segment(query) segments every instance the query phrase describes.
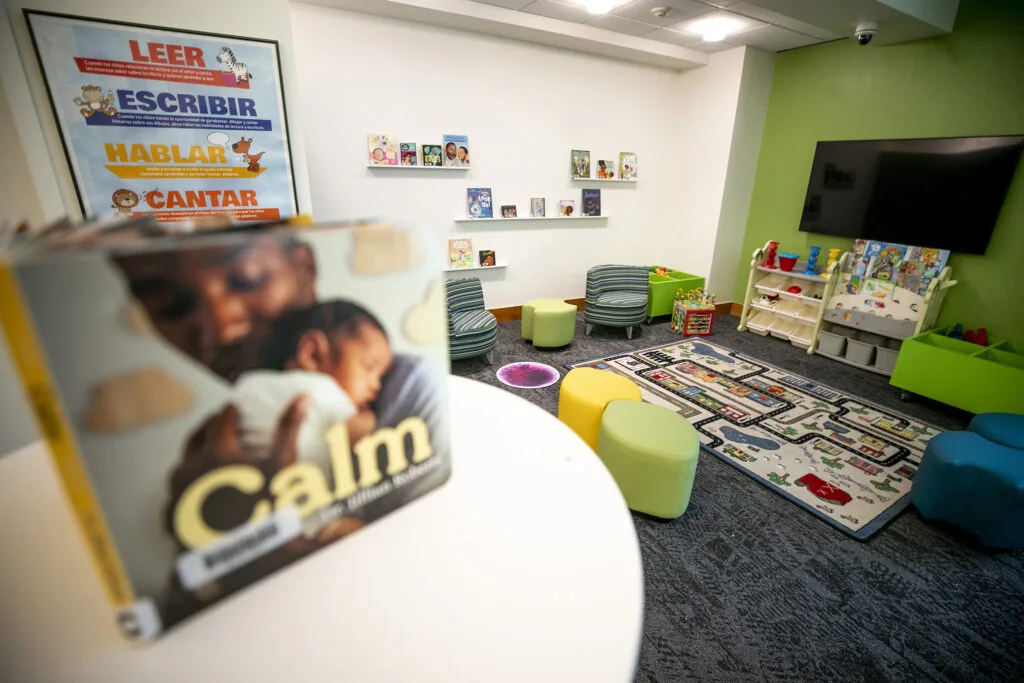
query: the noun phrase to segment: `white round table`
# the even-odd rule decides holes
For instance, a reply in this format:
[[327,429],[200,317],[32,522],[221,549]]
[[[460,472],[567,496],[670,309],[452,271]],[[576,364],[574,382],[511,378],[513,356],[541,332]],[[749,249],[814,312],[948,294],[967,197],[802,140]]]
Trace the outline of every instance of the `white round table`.
[[42,443],[0,458],[0,594],[4,606],[0,634],[0,680],[58,682],[158,681],[332,683],[438,682],[449,683],[624,683],[632,680],[639,649],[643,601],[642,570],[633,522],[615,483],[592,451],[574,433],[541,409],[500,389],[453,376],[449,381],[453,412],[453,472],[449,483],[360,532],[288,568],[184,622],[152,644],[132,647],[121,638]]

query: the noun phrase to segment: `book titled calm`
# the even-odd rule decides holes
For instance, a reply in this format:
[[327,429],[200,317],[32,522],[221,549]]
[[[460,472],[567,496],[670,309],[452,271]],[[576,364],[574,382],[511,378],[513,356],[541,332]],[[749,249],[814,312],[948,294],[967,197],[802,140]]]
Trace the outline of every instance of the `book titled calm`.
[[[124,231],[107,246],[98,234],[59,247],[40,237],[0,264],[0,314],[14,362],[32,405],[122,631],[131,639],[150,639],[260,579],[353,534],[375,534],[373,522],[444,483],[450,471],[449,417],[446,395],[447,339],[438,236],[385,224],[364,223],[294,229],[282,227],[134,239]],[[345,581],[345,564],[336,556],[338,581]]]

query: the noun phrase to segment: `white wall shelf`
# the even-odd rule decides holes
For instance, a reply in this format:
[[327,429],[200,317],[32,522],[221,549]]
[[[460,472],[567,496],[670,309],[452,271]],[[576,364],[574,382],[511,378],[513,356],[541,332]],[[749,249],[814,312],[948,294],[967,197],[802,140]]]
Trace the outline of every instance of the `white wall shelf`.
[[506,264],[498,264],[493,266],[474,266],[459,268],[447,268],[442,272],[451,273],[464,272],[469,271],[502,269],[506,268]]
[[467,171],[472,167],[468,166],[434,166],[412,165],[381,165],[367,164],[365,168],[372,169],[401,170],[405,170],[409,171],[414,170],[441,171]]
[[609,179],[595,178],[570,178],[574,182],[588,182],[611,183],[620,183],[633,184],[637,183],[637,179],[625,179],[613,178]]
[[488,218],[457,218],[453,220],[458,223],[497,222],[505,222],[509,223],[513,222],[554,220],[561,221],[588,220],[596,220],[607,219],[608,216],[603,215],[601,216],[577,216],[565,217],[561,216],[529,217],[505,218],[500,217]]

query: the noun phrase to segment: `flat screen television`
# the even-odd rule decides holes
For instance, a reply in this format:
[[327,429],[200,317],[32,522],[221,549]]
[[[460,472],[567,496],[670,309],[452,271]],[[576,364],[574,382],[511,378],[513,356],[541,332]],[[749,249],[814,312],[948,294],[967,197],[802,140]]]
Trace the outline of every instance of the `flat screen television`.
[[984,254],[1024,149],[1024,136],[992,136],[988,137],[818,142],[800,223],[800,231],[946,249],[959,253]]

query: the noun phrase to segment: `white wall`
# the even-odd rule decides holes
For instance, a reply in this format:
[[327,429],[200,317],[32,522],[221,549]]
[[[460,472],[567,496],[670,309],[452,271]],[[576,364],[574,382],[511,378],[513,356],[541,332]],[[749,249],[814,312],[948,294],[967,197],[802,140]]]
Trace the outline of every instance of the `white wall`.
[[776,54],[748,48],[744,56],[733,128],[723,191],[722,203],[709,281],[711,287],[725,299],[731,298],[738,268],[747,262],[741,252],[747,221],[766,115]]
[[[33,9],[191,30],[230,34],[278,41],[291,140],[291,151],[300,211],[310,211],[309,190],[301,125],[301,109],[295,86],[292,38],[287,0],[132,0],[0,0],[0,8],[5,10],[0,18],[0,78],[11,99],[12,111],[19,125],[19,135],[23,141],[46,218],[51,221],[64,215],[76,216],[80,214],[69,169],[67,165],[22,10]],[[19,64],[5,38],[13,30],[20,56]],[[30,93],[31,97],[15,96]]]
[[[314,215],[319,220],[379,216],[410,222],[435,224],[451,236],[471,236],[475,250],[493,248],[508,270],[482,273],[488,307],[515,306],[535,297],[582,298],[587,267],[602,263],[664,264],[706,276],[710,272],[743,60],[743,48],[712,56],[708,66],[682,73],[459,31],[302,4],[292,4],[292,22]],[[516,204],[521,215],[528,215],[530,196],[546,196],[550,216],[559,199],[579,198],[582,185],[568,180],[571,148],[589,149],[593,158],[628,150],[639,154],[638,184],[600,184],[605,221],[455,224],[452,219],[465,214],[466,187],[491,187],[496,205]],[[473,167],[467,172],[404,172],[365,168],[365,134],[396,133],[402,141],[439,142],[444,132],[469,135]]]
[[[295,85],[294,53],[287,0],[219,0],[215,2],[200,0],[136,0],[129,2],[108,0],[0,0],[0,83],[8,101],[35,190],[45,219],[53,220],[68,214],[78,216],[79,210],[71,179],[22,11],[26,8],[148,24],[277,40],[282,64],[283,82],[288,113],[292,157],[300,211],[310,211],[309,188],[301,124],[301,108]],[[22,399],[23,394],[13,372],[4,342],[0,347],[0,400],[4,408],[0,421],[0,456],[35,439],[37,432]],[[24,198],[11,204],[5,196],[0,208],[0,217],[29,214],[32,202]],[[14,154],[6,137],[14,132],[0,121],[7,165]]]

